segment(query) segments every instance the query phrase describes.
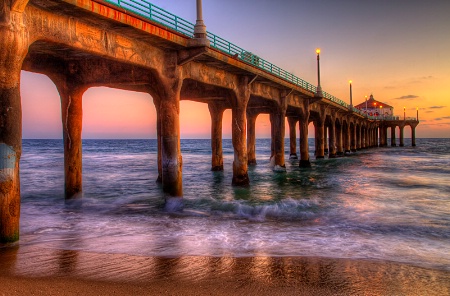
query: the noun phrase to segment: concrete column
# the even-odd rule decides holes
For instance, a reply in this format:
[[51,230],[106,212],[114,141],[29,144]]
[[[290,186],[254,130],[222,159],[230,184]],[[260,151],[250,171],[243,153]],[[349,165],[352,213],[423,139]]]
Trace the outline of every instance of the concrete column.
[[[182,159],[180,145],[179,107],[180,99],[180,92],[182,83],[182,79],[173,77],[169,78],[163,77],[162,83],[165,91],[161,94],[160,108],[161,142],[162,181],[163,190],[168,196],[178,198],[183,196],[182,183]],[[168,199],[166,197],[166,206],[170,210],[177,210],[177,208],[172,208],[172,204],[170,205],[167,204]],[[176,69],[173,74],[173,76],[177,76]]]
[[381,129],[380,127],[376,127],[375,130],[375,145],[376,147],[380,147],[381,145],[381,139],[380,137]]
[[235,90],[236,99],[232,101],[232,141],[234,150],[233,173],[232,185],[249,185],[248,172],[248,163],[246,141],[246,110],[250,95],[250,90],[248,84],[248,77],[240,77],[239,82]]
[[290,134],[290,159],[298,159],[297,153],[296,140],[297,142],[296,129],[296,125],[299,120],[297,119],[299,118],[292,117],[288,117],[288,121]]
[[346,124],[345,133],[345,153],[348,154],[351,152],[351,132],[350,123],[347,122]]
[[370,134],[370,128],[367,126],[366,125],[365,132],[365,146],[366,148],[370,148],[371,147]]
[[213,103],[209,103],[208,106],[211,117],[211,138],[212,158],[212,162],[211,171],[223,171],[223,158],[222,137],[222,127],[223,113],[225,109],[224,107],[218,104]]
[[387,147],[387,126],[384,126],[383,129],[383,146],[386,147]]
[[404,125],[400,125],[402,126],[399,126],[399,131],[400,135],[399,133],[400,141],[400,145],[398,146],[403,147],[404,147]]
[[357,125],[356,128],[356,135],[357,141],[356,140],[357,147],[356,145],[357,150],[361,150],[362,146],[361,128],[361,125]]
[[391,146],[393,147],[397,146],[396,143],[395,127],[396,126],[391,126]]
[[299,166],[305,168],[310,168],[311,166],[309,155],[308,131],[309,119],[309,114],[307,111],[307,114],[301,117],[301,119],[299,123],[300,137],[300,159]]
[[284,103],[282,102],[282,106],[278,106],[275,112],[272,113],[270,117],[273,128],[272,140],[273,144],[274,152],[273,156],[275,161],[274,171],[279,171],[281,172],[286,171],[285,164],[284,150],[285,120],[286,108],[284,107]]
[[411,126],[411,133],[412,147],[415,147],[416,145],[416,139],[415,130],[416,126]]
[[337,155],[340,156],[344,155],[343,138],[343,129],[342,124],[338,126],[336,126],[336,141],[337,151]]
[[64,171],[65,181],[64,190],[66,199],[76,199],[82,197],[82,96],[87,87],[71,83],[71,78],[65,77],[59,81],[54,81],[60,95],[63,132],[64,152]]
[[314,120],[315,131],[316,145],[315,149],[316,153],[315,152],[316,159],[320,159],[324,158],[324,120],[319,119],[315,121]]
[[329,130],[328,126],[324,124],[324,154],[328,154],[329,150],[328,139],[328,134]]
[[257,164],[256,159],[256,127],[255,129],[257,116],[260,115],[256,112],[249,112],[247,109],[247,130],[248,128],[247,135],[247,151],[248,165],[255,165]]
[[329,158],[334,158],[337,156],[336,149],[336,138],[335,123],[335,119],[332,118],[329,128]]
[[357,150],[357,127],[355,122],[353,125],[353,128],[351,128],[351,150],[352,152],[356,152]]
[[157,158],[158,176],[156,182],[158,183],[162,183],[162,151],[161,130],[161,124],[160,99],[155,96],[155,94],[150,94],[153,98],[153,102],[155,106],[156,112],[156,119],[157,139]]
[[23,61],[27,53],[28,47],[28,36],[24,31],[24,27],[21,14],[11,13],[9,10],[10,6],[4,3],[3,7],[0,11],[0,127],[0,243],[4,243],[17,241],[19,237],[20,201],[20,182],[19,167],[22,145],[22,116],[20,90],[20,73]]

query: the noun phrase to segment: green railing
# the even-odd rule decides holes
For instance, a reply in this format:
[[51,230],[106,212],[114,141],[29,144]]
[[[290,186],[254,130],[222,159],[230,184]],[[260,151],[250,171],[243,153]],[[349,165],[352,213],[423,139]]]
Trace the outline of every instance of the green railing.
[[[194,38],[194,24],[167,11],[159,7],[154,5],[146,0],[104,0],[104,1],[138,15],[176,31],[190,38]],[[313,93],[317,92],[315,86],[269,62],[250,52],[245,50],[238,46],[208,31],[207,36],[210,42],[210,46],[223,52],[235,57],[256,67],[264,70],[276,76]],[[341,100],[329,94],[324,92],[324,97],[329,100],[338,104],[349,109],[349,105]],[[364,116],[365,115],[355,108],[353,111]]]

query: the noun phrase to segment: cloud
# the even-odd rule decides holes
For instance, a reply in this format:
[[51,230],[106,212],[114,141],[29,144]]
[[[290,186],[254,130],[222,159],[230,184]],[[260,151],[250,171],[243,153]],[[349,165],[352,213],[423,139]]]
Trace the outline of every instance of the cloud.
[[442,119],[450,119],[450,116],[444,116],[446,117],[442,117]]
[[419,96],[415,95],[404,95],[406,96],[397,97],[399,98],[394,98],[394,100],[409,100],[419,98]]
[[446,106],[430,106],[429,109],[439,109],[446,108]]
[[433,79],[436,77],[429,75],[431,76],[424,76],[420,78],[422,80],[426,80]]
[[443,119],[441,118],[436,118],[433,120],[437,121],[441,121]]

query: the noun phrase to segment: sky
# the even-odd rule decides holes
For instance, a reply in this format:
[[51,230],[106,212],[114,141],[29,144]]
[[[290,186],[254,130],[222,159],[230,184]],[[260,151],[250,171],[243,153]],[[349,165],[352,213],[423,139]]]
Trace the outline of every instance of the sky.
[[[371,94],[377,100],[393,106],[395,115],[403,116],[403,108],[406,107],[406,116],[415,117],[418,107],[420,123],[416,131],[416,137],[450,137],[450,1],[446,0],[389,0],[368,1],[346,0],[293,0],[289,1],[279,0],[203,0],[203,16],[207,30],[255,54],[313,84],[317,85],[316,59],[315,48],[321,48],[321,83],[323,90],[349,103],[349,80],[352,80],[354,106],[360,103]],[[83,96],[83,138],[156,138],[156,112],[150,95],[102,87],[89,89]],[[22,71],[21,88],[23,115],[23,138],[62,138],[62,128],[59,96],[53,83],[46,76]],[[181,138],[210,138],[210,116],[206,104],[182,101],[180,114]],[[152,3],[189,21],[196,23],[196,0],[151,0]],[[269,115],[260,115],[257,120],[257,137],[265,138],[270,137]],[[224,113],[223,138],[231,138],[231,110]],[[405,137],[409,137],[410,131],[405,129]]]

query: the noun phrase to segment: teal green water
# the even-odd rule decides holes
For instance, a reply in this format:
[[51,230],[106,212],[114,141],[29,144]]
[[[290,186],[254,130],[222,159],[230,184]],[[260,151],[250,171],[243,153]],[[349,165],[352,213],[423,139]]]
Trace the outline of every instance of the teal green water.
[[63,148],[61,140],[24,140],[21,164],[21,186],[22,196],[20,245],[69,250],[151,256],[171,256],[191,255],[214,256],[315,256],[335,258],[355,258],[392,261],[450,271],[450,161],[450,139],[417,139],[417,147],[388,147],[360,151],[350,156],[334,159],[312,160],[312,169],[299,169],[297,160],[286,160],[287,173],[274,173],[270,165],[270,140],[257,140],[257,166],[249,168],[250,188],[231,187],[233,151],[230,140],[224,140],[224,172],[210,172],[210,140],[182,140],[184,204],[184,211],[177,214],[164,212],[164,198],[160,186],[154,182],[157,177],[156,140],[84,140],[83,145],[83,203],[78,207],[66,205],[63,196]]

